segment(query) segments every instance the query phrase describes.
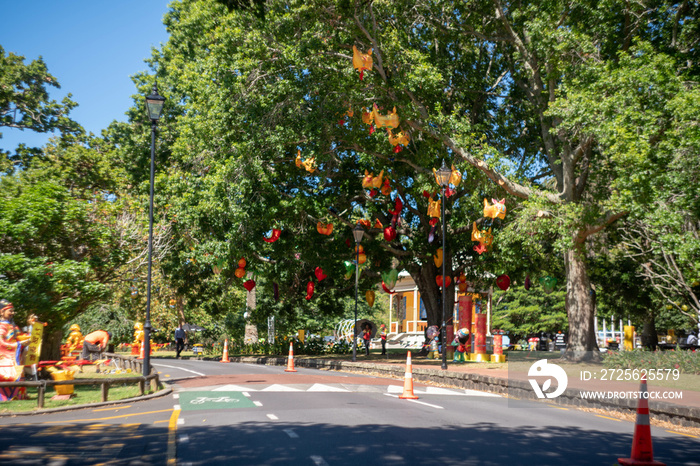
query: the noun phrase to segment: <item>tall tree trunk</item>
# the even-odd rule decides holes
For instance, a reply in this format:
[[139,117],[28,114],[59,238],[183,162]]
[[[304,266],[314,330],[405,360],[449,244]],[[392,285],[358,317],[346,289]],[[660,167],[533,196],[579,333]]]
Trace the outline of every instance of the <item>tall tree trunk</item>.
[[40,360],[49,361],[55,361],[61,358],[60,350],[61,342],[63,338],[63,332],[60,330],[52,330],[48,332],[44,332],[40,356]]
[[[245,327],[244,340],[244,344],[254,344],[258,342],[258,331],[256,325],[250,322],[250,319],[246,319]],[[256,288],[253,288],[251,291],[247,292],[246,299],[246,305],[247,309],[252,310],[256,309]],[[253,274],[249,273],[247,278],[252,279],[252,275]]]
[[581,352],[594,352],[597,348],[594,325],[594,309],[590,283],[583,252],[584,246],[579,243],[577,247],[565,252],[566,282],[566,307],[569,324],[569,337],[567,351],[571,351],[577,358]]
[[[437,286],[436,277],[442,274],[442,268],[437,268],[432,261],[427,262],[421,267],[409,270],[413,279],[417,286],[426,311],[428,326],[436,325],[441,328],[443,319],[442,292],[442,288]],[[446,289],[446,301],[447,305],[445,318],[448,324],[452,323],[451,319],[454,307],[452,304],[454,301],[454,279]],[[452,277],[451,263],[447,256],[442,256],[445,261],[446,275]]]

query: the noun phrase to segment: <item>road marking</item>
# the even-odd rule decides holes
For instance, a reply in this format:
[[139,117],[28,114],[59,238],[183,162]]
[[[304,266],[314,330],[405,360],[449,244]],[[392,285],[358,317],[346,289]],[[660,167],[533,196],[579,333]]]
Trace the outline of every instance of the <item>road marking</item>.
[[185,443],[189,442],[189,437],[187,435],[183,435],[179,437],[179,441],[183,443]]
[[114,410],[130,408],[132,406],[130,405],[126,405],[128,406],[123,406],[107,408],[97,409],[92,410],[93,412],[97,412]]
[[291,438],[295,438],[293,439],[299,438],[299,435],[296,433],[291,429],[286,429],[282,430]]
[[[438,409],[444,409],[444,407],[428,403],[423,402],[416,400],[408,399],[404,401],[408,401],[420,404]],[[390,394],[388,393],[384,393],[385,396],[393,397],[398,399],[400,397],[397,395]]]
[[600,415],[595,415],[598,417],[602,418],[619,422],[623,422],[621,420],[616,418]]
[[171,409],[161,410],[135,413],[113,416],[100,418],[96,418],[80,419],[68,421],[63,420],[51,421],[45,421],[40,424],[57,424],[66,423],[87,422],[91,422],[109,420],[124,418],[143,415],[159,413],[170,412],[173,410]]
[[173,395],[174,400],[175,399],[179,399],[179,394],[175,393]]
[[180,418],[178,419],[177,420],[177,424],[180,425],[184,425],[185,423],[184,418]]
[[175,404],[173,407],[174,410],[181,410],[181,406],[179,404]]
[[301,390],[287,386],[278,384],[274,384],[260,391],[267,391],[286,392],[297,392],[301,391]]
[[342,388],[334,387],[322,384],[317,383],[312,386],[305,391],[310,392],[348,392],[350,391]]
[[[157,364],[158,367],[164,367],[183,371],[195,374],[201,376],[205,376],[206,374],[191,370],[169,365]],[[156,364],[153,365],[156,366]]]
[[253,402],[256,406],[261,407],[263,406],[262,402],[258,401],[253,401]]
[[279,418],[273,414],[267,414],[267,417],[272,420],[278,420]]
[[179,418],[180,410],[173,410],[169,421],[168,432],[167,459],[167,466],[177,466],[176,439],[177,425],[184,424],[184,419]]
[[563,407],[556,405],[551,404],[547,404],[547,406],[558,409],[563,410],[568,410],[568,408]]
[[317,466],[328,466],[328,463],[320,456],[319,456],[314,455],[309,458],[314,462],[314,464]]
[[668,430],[666,432],[680,435],[687,436],[693,438],[700,438],[700,437],[696,436],[697,435],[688,434],[680,432]]
[[244,395],[242,396],[249,397],[250,397],[250,394],[249,393],[244,391],[245,392],[240,392]]

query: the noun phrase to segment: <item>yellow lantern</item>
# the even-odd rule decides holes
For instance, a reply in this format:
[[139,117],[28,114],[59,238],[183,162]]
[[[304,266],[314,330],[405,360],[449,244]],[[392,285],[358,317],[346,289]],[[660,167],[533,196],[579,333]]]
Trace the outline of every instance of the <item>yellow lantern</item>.
[[374,303],[375,299],[375,292],[371,290],[368,290],[365,294],[366,300],[369,306],[372,307]]

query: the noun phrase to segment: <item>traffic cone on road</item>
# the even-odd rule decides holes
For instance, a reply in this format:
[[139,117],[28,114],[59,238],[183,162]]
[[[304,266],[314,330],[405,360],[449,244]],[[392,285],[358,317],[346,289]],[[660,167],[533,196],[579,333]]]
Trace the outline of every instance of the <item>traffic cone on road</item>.
[[403,394],[398,397],[401,399],[418,399],[418,397],[414,394],[413,389],[412,365],[411,360],[411,352],[409,351],[407,355],[407,359]]
[[225,341],[222,358],[220,362],[225,363],[229,363],[228,343],[228,339],[225,339]]
[[286,367],[285,372],[297,372],[294,366],[293,343],[292,345],[291,341],[290,344],[288,362],[287,369]]
[[139,356],[137,359],[143,360],[145,356],[145,346],[143,341],[142,340],[140,347]]
[[635,424],[632,449],[630,458],[618,458],[618,463],[623,466],[631,465],[636,466],[666,466],[664,463],[653,460],[653,455],[652,440],[651,436],[646,374],[642,374],[640,386],[640,398],[638,403],[636,423]]

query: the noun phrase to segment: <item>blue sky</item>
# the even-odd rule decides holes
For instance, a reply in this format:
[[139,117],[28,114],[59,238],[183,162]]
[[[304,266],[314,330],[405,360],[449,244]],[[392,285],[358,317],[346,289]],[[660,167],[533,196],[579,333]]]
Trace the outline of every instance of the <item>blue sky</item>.
[[[114,120],[126,121],[125,113],[132,103],[132,96],[137,91],[130,77],[140,71],[149,70],[144,60],[151,56],[151,49],[167,42],[168,36],[162,21],[170,0],[119,0],[115,1],[85,0],[48,1],[44,0],[2,1],[3,24],[0,28],[0,42],[6,54],[10,52],[24,56],[26,64],[42,55],[48,70],[60,83],[61,89],[52,88],[51,97],[59,101],[69,92],[78,105],[69,115],[87,130],[97,135]],[[43,145],[51,136],[1,127],[0,148],[13,151],[20,142],[36,147]]]

